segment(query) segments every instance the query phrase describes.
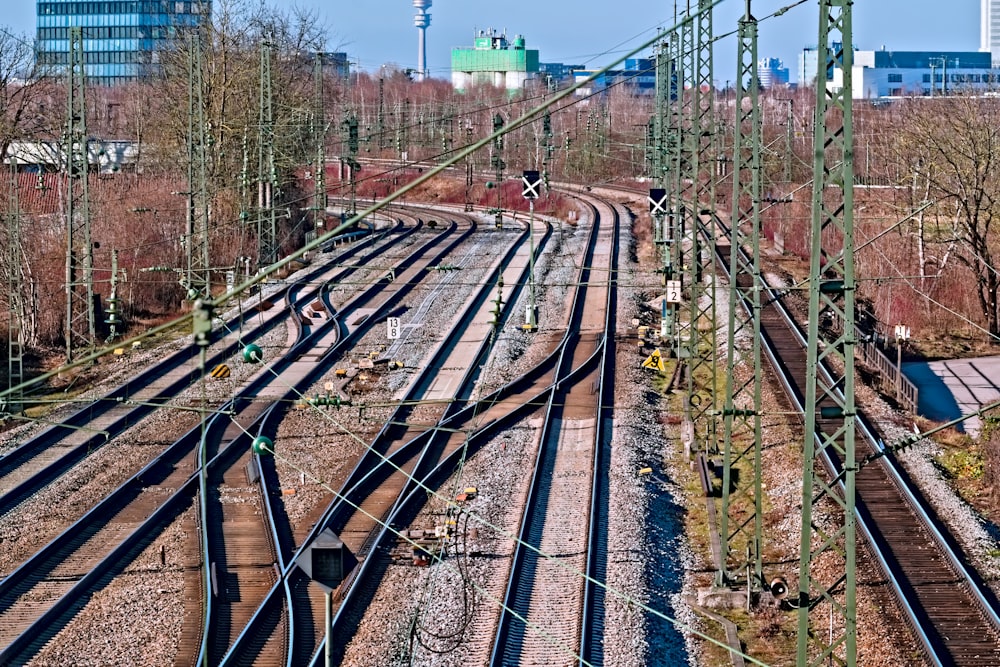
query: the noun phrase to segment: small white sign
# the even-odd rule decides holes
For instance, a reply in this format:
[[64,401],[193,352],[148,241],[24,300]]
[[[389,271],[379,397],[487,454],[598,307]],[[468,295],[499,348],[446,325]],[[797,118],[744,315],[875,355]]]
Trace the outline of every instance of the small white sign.
[[390,317],[386,319],[387,331],[387,337],[391,340],[395,340],[399,338],[401,325],[399,317]]
[[665,298],[668,303],[680,303],[681,301],[682,285],[680,280],[668,280],[666,283],[666,293]]

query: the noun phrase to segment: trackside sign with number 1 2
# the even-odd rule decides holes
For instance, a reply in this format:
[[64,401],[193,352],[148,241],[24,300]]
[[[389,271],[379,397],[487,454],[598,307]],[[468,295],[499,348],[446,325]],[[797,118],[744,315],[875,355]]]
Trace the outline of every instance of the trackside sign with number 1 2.
[[400,318],[396,317],[390,317],[386,319],[387,331],[387,335],[388,339],[393,340],[398,339],[400,335]]
[[665,298],[668,303],[681,303],[681,293],[682,289],[681,285],[681,281],[671,280],[666,281],[666,293]]

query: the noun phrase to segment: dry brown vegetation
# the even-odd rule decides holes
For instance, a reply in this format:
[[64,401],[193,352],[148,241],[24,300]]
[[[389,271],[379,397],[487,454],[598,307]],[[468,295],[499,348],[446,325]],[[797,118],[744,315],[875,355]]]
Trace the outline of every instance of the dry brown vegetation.
[[[552,94],[538,87],[515,94],[484,85],[457,95],[445,80],[411,81],[407,73],[391,67],[341,80],[328,70],[319,88],[313,78],[314,53],[322,46],[320,29],[299,12],[273,14],[246,0],[221,1],[201,42],[202,108],[210,143],[207,173],[211,215],[211,254],[217,292],[223,271],[256,254],[257,182],[260,178],[260,45],[266,36],[273,49],[279,233],[283,254],[299,247],[312,224],[314,178],[304,179],[317,154],[318,129],[322,127],[328,191],[333,200],[352,197],[349,181],[337,178],[344,160],[361,162],[353,196],[371,202],[420,176],[422,165],[437,163],[542,104]],[[912,348],[932,357],[971,353],[995,342],[1000,334],[997,261],[998,239],[993,220],[999,186],[994,155],[1000,134],[1000,99],[959,97],[898,100],[889,105],[856,104],[854,165],[857,176],[855,219],[857,230],[860,318],[885,336],[901,321],[913,330]],[[187,217],[189,115],[189,44],[185,41],[164,57],[167,72],[162,80],[111,89],[88,89],[88,128],[93,138],[130,140],[142,146],[132,173],[92,177],[90,208],[95,241],[95,291],[107,297],[112,248],[129,278],[121,306],[133,332],[150,319],[177,311],[184,297],[175,272],[185,261],[181,240]],[[524,169],[538,169],[557,181],[634,183],[646,173],[646,131],[654,100],[616,87],[604,96],[565,99],[458,164],[447,176],[409,194],[406,198],[527,210],[517,178]],[[765,236],[782,239],[787,254],[807,256],[812,200],[812,91],[776,89],[762,95]],[[57,346],[62,337],[64,218],[62,177],[54,173],[38,179],[22,173],[18,181],[24,266],[3,266],[3,280],[14,271],[21,275],[24,331],[30,346]],[[24,85],[9,73],[25,69],[24,45],[0,40],[0,91],[4,104],[0,142],[56,140],[61,135],[64,82],[35,71]],[[732,102],[721,92],[716,105],[721,151],[731,146]],[[566,203],[553,196],[537,201],[536,211],[562,216]],[[717,184],[720,211],[727,215],[730,178]],[[0,211],[13,211],[10,186],[0,187]],[[347,120],[357,121],[357,144],[349,142]]]

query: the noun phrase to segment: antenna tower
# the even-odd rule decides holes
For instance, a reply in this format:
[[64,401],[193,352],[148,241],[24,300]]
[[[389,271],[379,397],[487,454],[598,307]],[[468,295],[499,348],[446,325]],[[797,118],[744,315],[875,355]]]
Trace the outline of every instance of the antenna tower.
[[418,31],[418,51],[416,81],[422,81],[428,74],[426,59],[426,30],[429,26],[431,21],[431,16],[427,11],[432,5],[432,0],[413,0],[413,5],[417,12],[414,18],[414,23]]

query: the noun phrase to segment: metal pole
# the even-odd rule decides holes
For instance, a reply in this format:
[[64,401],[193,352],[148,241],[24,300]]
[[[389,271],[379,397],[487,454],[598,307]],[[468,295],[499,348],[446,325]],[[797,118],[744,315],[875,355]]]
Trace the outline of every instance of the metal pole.
[[69,30],[69,66],[67,70],[67,114],[63,149],[66,180],[66,314],[65,331],[66,357],[68,362],[73,360],[74,346],[92,347],[95,338],[92,273],[93,265],[93,249],[89,211],[88,177],[89,141],[86,124],[85,79],[85,58],[82,28],[72,26]]
[[331,667],[332,663],[332,658],[331,654],[332,650],[332,591],[327,591],[324,596],[325,620],[325,640],[324,661],[325,667]]
[[529,197],[529,301],[526,312],[525,329],[532,331],[537,330],[536,313],[536,293],[534,265],[533,225],[534,199]]
[[107,323],[109,326],[109,334],[107,340],[108,343],[118,336],[118,325],[119,321],[118,312],[118,297],[117,293],[118,283],[118,249],[112,249],[110,293],[108,300],[108,314]]
[[[749,607],[755,603],[753,595],[767,587],[763,572],[762,399],[761,298],[762,290],[760,246],[761,226],[760,210],[762,183],[761,140],[762,125],[759,102],[758,43],[758,23],[751,13],[750,0],[746,0],[746,13],[739,22],[733,160],[732,235],[730,249],[731,275],[729,293],[725,396],[723,412],[723,476],[719,536],[723,554],[716,582],[721,585],[733,584],[740,573],[746,572]],[[739,379],[737,370],[748,362],[752,362],[752,380]],[[737,348],[737,339],[741,335],[750,339],[751,351]],[[752,256],[743,260],[744,248]],[[744,315],[744,303],[749,310]]]
[[794,99],[787,99],[788,105],[786,120],[785,155],[784,174],[784,179],[786,183],[791,183],[791,166],[793,130],[794,117],[793,112]]

